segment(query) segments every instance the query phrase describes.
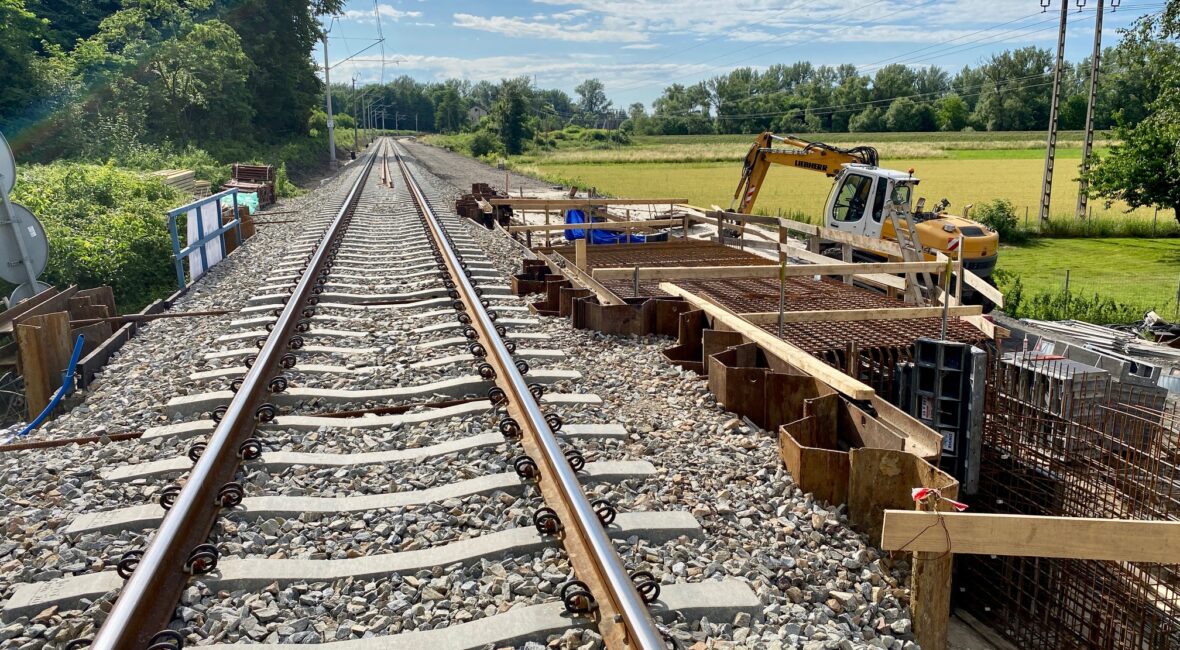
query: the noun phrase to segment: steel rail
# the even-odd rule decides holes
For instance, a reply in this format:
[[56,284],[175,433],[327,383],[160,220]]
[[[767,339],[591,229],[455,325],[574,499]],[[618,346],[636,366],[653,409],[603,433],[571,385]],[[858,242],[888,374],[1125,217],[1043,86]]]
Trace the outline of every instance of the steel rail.
[[530,457],[539,463],[539,485],[546,504],[557,512],[561,521],[564,546],[578,578],[586,583],[593,598],[599,630],[607,647],[650,650],[667,647],[650,614],[561,448],[554,432],[530,390],[468,276],[459,257],[449,243],[445,232],[400,153],[400,148],[394,143],[394,155],[406,183],[425,220],[475,329],[487,351],[487,361],[495,369],[495,383],[506,393],[508,413],[518,422],[523,434],[521,441]]
[[311,296],[319,274],[329,260],[331,248],[350,218],[376,157],[375,150],[360,171],[343,204],[328,227],[258,354],[179,492],[121,590],[110,612],[90,646],[93,650],[126,650],[163,644],[156,647],[179,647],[184,640],[167,630],[183,591],[193,574],[211,570],[216,563],[216,552],[210,557],[208,545],[201,556],[199,547],[207,544],[211,530],[227,500],[225,490],[232,482],[244,455],[243,444],[248,442],[259,422],[260,411],[271,388],[271,378],[277,375],[307,300]]

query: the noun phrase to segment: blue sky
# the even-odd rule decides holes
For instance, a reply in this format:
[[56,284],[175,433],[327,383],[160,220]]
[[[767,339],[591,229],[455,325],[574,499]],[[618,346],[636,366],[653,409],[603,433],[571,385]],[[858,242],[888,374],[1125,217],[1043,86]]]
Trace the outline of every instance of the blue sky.
[[[459,77],[477,81],[524,75],[535,76],[537,86],[569,91],[588,76],[604,81],[608,97],[619,107],[638,101],[649,105],[669,83],[691,84],[742,66],[760,67],[804,60],[817,64],[853,63],[868,73],[893,62],[924,66],[936,65],[953,72],[967,64],[975,65],[997,51],[1031,44],[1054,48],[1060,0],[1043,13],[1038,0],[849,0],[841,3],[810,0],[504,0],[497,2],[453,0],[350,0],[343,15],[330,19],[329,48],[333,82],[377,83],[405,73],[423,82]],[[1075,0],[1065,0],[1071,6],[1066,57],[1076,61],[1090,54],[1098,0],[1088,0],[1079,12]],[[1127,0],[1113,13],[1107,0],[1103,31],[1104,45],[1117,43],[1117,30],[1164,6],[1162,0]],[[314,57],[322,66],[323,52],[317,49]]]

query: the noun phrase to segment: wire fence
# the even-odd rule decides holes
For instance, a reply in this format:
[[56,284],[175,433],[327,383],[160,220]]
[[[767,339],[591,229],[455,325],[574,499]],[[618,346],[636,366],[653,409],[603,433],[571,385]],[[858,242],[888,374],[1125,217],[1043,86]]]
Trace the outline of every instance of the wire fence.
[[1162,319],[1173,322],[1180,322],[1180,271],[1169,281],[1154,278],[1128,279],[1126,275],[1113,274],[1119,269],[1065,269],[1049,283],[1023,284],[1018,291],[1010,286],[1006,288],[1006,308],[1013,317],[1047,320],[1075,319],[1102,324],[1124,324],[1142,321],[1147,312],[1153,311]]

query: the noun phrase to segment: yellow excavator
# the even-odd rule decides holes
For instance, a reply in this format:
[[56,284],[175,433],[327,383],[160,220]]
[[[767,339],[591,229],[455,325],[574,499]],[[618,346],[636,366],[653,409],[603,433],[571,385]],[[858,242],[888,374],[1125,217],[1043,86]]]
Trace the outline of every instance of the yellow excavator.
[[750,214],[772,163],[823,173],[835,180],[824,210],[824,225],[828,228],[897,242],[893,216],[897,217],[899,227],[908,229],[910,219],[926,259],[934,260],[936,250],[956,260],[961,253],[964,268],[983,278],[988,278],[995,267],[998,250],[998,234],[975,220],[946,213],[949,202],[944,198],[929,212],[924,212],[925,199],[918,199],[915,207],[910,207],[919,181],[912,173],[880,168],[878,151],[865,145],[845,149],[792,136],[783,137],[767,132],[760,135],[748,152],[744,162],[741,178],[729,210]]

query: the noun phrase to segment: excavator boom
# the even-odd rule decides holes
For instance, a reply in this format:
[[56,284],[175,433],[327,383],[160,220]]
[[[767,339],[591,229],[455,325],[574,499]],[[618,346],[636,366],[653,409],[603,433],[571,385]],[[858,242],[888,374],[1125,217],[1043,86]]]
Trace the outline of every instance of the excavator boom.
[[846,149],[822,143],[805,141],[794,136],[781,137],[769,132],[764,132],[757,139],[746,155],[741,178],[729,208],[742,213],[751,213],[769,168],[773,164],[780,164],[808,170],[821,172],[830,177],[834,177],[846,163],[857,163],[878,166],[879,157],[876,148],[861,146]]

